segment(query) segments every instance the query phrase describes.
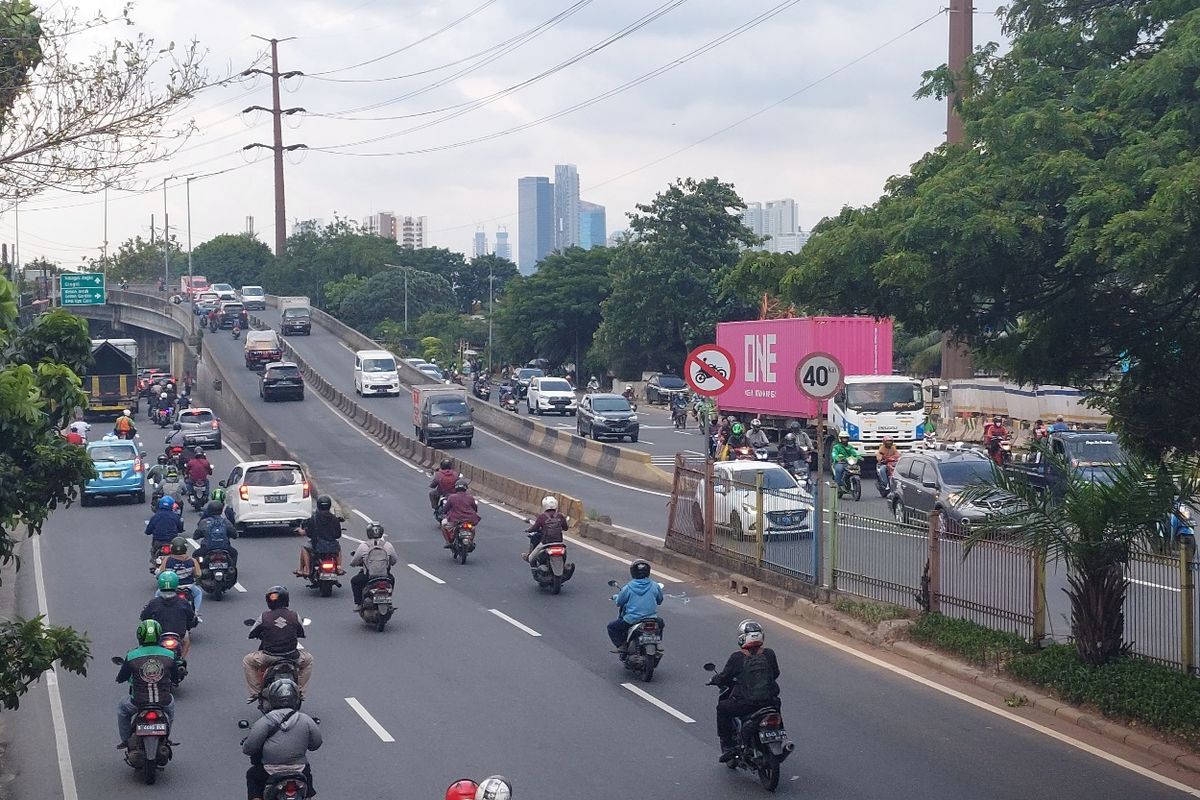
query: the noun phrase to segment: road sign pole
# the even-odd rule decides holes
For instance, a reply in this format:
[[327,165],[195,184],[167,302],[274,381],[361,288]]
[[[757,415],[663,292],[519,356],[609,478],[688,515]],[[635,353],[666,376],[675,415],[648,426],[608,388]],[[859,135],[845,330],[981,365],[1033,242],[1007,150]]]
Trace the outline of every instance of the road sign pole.
[[817,431],[814,446],[816,458],[816,473],[814,507],[813,563],[814,577],[818,585],[826,585],[823,559],[825,550],[824,543],[825,535],[823,505],[826,496],[822,470],[822,453],[824,437],[824,414],[821,401],[817,401]]

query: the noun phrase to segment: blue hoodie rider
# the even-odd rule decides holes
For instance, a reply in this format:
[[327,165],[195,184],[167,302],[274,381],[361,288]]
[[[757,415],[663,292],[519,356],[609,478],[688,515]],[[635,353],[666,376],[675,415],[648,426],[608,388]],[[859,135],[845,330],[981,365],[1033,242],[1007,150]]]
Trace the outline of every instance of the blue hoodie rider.
[[607,625],[608,634],[615,648],[623,648],[630,627],[640,620],[657,617],[657,608],[663,601],[663,592],[658,583],[650,579],[651,566],[647,561],[640,559],[630,564],[630,574],[633,579],[624,586],[619,593],[613,596],[613,600],[620,610],[620,617]]
[[151,536],[150,558],[153,563],[161,546],[170,544],[172,539],[184,532],[184,526],[181,516],[174,511],[175,499],[170,496],[165,496],[159,501],[158,509],[147,523],[144,533]]

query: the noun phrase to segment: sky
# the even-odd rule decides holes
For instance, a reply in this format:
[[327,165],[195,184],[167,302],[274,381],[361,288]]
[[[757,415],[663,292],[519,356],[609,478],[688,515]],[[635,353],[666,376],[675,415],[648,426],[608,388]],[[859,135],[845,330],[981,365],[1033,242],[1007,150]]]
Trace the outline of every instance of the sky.
[[[482,225],[491,241],[498,224],[506,226],[517,253],[517,178],[552,174],[556,162],[578,165],[582,198],[606,206],[609,231],[625,227],[626,215],[679,177],[716,177],[732,183],[746,202],[795,198],[803,230],[844,207],[873,203],[888,177],[899,173],[945,138],[945,103],[912,99],[923,71],[944,63],[948,48],[943,0],[468,0],[140,0],[131,12],[135,27],[103,28],[89,36],[144,33],[160,42],[198,40],[211,73],[239,72],[263,54],[263,37],[296,37],[279,45],[280,71],[301,70],[307,77],[285,80],[281,103],[308,111],[286,118],[283,142],[310,148],[290,155],[286,169],[287,219],[362,218],[380,210],[428,218],[428,244],[470,253],[473,234]],[[271,140],[270,115],[240,113],[247,105],[271,105],[270,79],[259,77],[205,90],[174,116],[175,122],[193,119],[198,130],[170,160],[145,166],[127,190],[112,189],[107,206],[109,247],[163,224],[162,178],[232,170],[191,183],[191,233],[193,246],[222,233],[243,232],[250,216],[258,236],[274,245],[273,171],[269,152],[241,147]],[[105,238],[102,196],[50,191],[20,204],[20,260],[25,263],[40,255],[70,267],[99,255]],[[172,231],[187,244],[184,181],[170,181],[166,201]],[[1004,40],[994,11],[979,4],[974,19],[976,44]],[[0,214],[0,241],[14,242],[18,220],[11,207]],[[80,15],[119,12],[122,2],[77,2]],[[644,81],[574,111],[567,110],[661,69]],[[95,44],[81,39],[77,50],[83,59]],[[744,32],[706,49],[744,25]]]

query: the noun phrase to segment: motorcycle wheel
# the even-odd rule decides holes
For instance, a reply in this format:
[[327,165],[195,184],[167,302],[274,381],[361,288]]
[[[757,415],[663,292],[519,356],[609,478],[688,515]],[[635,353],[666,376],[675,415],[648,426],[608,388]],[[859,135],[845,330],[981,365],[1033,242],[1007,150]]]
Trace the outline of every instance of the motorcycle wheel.
[[650,682],[653,676],[656,664],[655,658],[648,656],[643,656],[642,679],[645,682]]
[[881,497],[887,497],[889,489],[881,484],[877,483],[877,488]]
[[319,589],[319,593],[321,597],[326,598],[330,597],[332,595],[333,585],[330,581],[320,582]]
[[774,792],[778,785],[780,777],[780,764],[777,758],[772,754],[766,753],[762,755],[763,761],[762,765],[758,768],[758,775],[761,785],[768,791]]
[[556,595],[560,594],[562,586],[562,576],[554,575],[551,579],[550,588],[549,586],[552,595]]
[[153,753],[150,752],[147,745],[144,745],[144,762],[142,766],[142,775],[145,785],[151,785],[155,784],[157,776],[157,752]]
[[861,481],[858,477],[851,477],[851,492],[855,501],[860,501],[862,492]]
[[220,602],[223,598],[224,590],[220,588],[215,588],[211,593],[211,600]]
[[375,628],[377,632],[383,632],[388,618],[380,614],[377,614],[377,618],[375,624]]
[[458,550],[456,555],[461,565],[465,565],[467,561],[468,553],[467,549],[464,547],[460,547]]

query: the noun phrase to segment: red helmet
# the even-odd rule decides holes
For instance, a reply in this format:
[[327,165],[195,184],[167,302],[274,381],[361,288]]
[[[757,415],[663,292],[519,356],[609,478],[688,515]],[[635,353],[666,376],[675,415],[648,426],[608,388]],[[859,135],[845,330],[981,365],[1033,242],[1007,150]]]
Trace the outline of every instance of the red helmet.
[[445,794],[445,800],[474,800],[478,786],[472,779],[458,779],[448,787]]

